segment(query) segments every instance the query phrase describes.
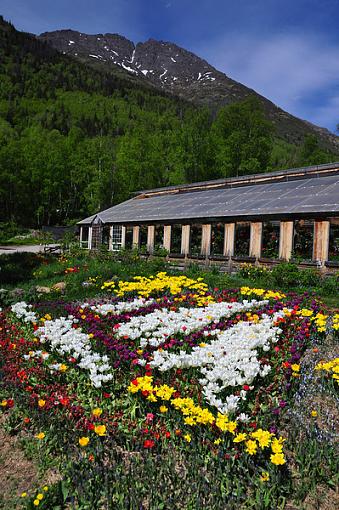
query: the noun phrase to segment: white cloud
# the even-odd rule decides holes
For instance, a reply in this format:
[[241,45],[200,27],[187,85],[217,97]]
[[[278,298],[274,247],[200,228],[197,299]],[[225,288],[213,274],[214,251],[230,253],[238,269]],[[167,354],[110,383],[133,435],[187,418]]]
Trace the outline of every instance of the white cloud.
[[[232,78],[254,89],[287,111],[301,117],[307,114],[307,120],[314,122],[320,121],[327,126],[332,125],[335,114],[331,108],[336,108],[336,114],[339,118],[339,110],[336,97],[331,97],[331,93],[335,95],[334,89],[339,86],[339,48],[309,34],[279,34],[268,37],[248,36],[241,34],[232,34],[195,49],[214,66]],[[316,105],[313,112],[310,102]],[[312,96],[316,96],[313,102]]]

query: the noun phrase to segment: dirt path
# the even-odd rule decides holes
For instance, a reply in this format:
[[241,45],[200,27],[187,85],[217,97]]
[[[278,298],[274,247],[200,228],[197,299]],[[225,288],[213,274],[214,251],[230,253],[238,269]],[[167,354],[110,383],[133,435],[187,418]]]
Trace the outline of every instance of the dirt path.
[[20,494],[24,492],[36,487],[38,482],[38,478],[37,469],[33,462],[26,458],[24,453],[20,446],[18,438],[8,435],[3,429],[3,420],[0,420],[0,509],[9,510],[13,510],[19,508]]

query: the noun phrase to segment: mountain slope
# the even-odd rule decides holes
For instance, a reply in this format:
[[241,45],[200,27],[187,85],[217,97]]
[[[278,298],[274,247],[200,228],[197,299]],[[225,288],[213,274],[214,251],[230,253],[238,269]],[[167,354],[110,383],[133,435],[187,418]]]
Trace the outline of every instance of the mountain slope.
[[278,136],[291,143],[302,143],[306,134],[316,135],[320,140],[322,146],[332,151],[339,152],[339,138],[331,133],[326,129],[315,126],[286,112],[253,90],[233,80],[196,55],[172,43],[159,41],[152,39],[136,45],[124,37],[117,34],[102,34],[90,35],[71,30],[60,30],[39,35],[40,40],[46,41],[59,51],[65,54],[70,55],[84,62],[106,69],[119,70],[124,74],[150,84],[159,90],[163,90],[199,105],[206,105],[213,110],[217,110],[221,106],[244,100],[250,96],[255,96],[261,103],[268,119],[274,124]]
[[[139,48],[135,48],[125,39],[113,35],[115,48],[110,53],[121,58],[120,65],[99,62],[98,55],[90,58],[94,66],[88,65],[88,48],[83,48],[83,63],[76,56],[62,54],[45,41],[18,31],[0,17],[0,223],[12,221],[28,226],[40,226],[44,224],[66,224],[125,200],[136,190],[173,185],[320,163],[338,160],[337,156],[320,148],[316,137],[309,138],[300,146],[289,144],[273,135],[272,122],[265,120],[262,109],[255,97],[226,106],[213,115],[208,108],[201,108],[170,93],[168,85],[157,86],[157,78],[166,82],[159,52],[141,46],[144,68],[140,64]],[[180,72],[182,88],[195,86],[187,75],[196,73],[201,62],[197,57],[189,56],[191,65],[188,71],[188,59]],[[218,81],[206,66],[205,77],[197,75],[196,85],[201,90]],[[125,68],[138,65],[138,75]],[[146,76],[155,69],[153,81]],[[71,47],[77,42],[67,35]],[[179,50],[170,59],[179,60]],[[150,43],[151,49],[163,43]]]

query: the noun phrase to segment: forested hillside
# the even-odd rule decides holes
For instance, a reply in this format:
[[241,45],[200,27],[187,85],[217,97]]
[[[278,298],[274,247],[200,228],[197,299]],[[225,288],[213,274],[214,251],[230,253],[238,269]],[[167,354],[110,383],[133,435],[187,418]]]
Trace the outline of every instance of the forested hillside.
[[316,137],[307,137],[301,147],[288,144],[277,137],[272,124],[266,120],[259,104],[253,98],[220,109],[215,117],[206,109],[201,109],[138,82],[89,67],[59,53],[33,36],[17,32],[11,25],[1,20],[0,25],[0,222],[14,221],[27,226],[70,223],[91,213],[128,198],[134,190],[181,183],[338,160],[338,156],[319,148]]

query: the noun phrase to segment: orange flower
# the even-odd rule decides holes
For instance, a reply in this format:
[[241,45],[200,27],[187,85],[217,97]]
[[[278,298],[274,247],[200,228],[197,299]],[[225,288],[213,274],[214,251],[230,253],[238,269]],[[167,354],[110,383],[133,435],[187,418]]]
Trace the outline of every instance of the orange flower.
[[38,402],[38,406],[41,408],[45,406],[46,402],[45,400],[41,399],[39,399]]
[[79,437],[79,442],[80,446],[85,447],[89,444],[89,440],[90,441],[88,437],[81,437],[80,439]]
[[104,425],[98,425],[94,427],[94,430],[97,435],[101,436],[105,436],[106,434],[106,426]]

